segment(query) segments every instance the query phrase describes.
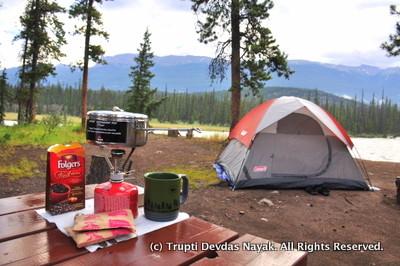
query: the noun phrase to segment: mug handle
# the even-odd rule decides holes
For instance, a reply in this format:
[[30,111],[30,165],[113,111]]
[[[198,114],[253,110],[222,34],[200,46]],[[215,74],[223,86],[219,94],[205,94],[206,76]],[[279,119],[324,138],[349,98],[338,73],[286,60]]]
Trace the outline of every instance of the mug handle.
[[183,182],[182,187],[182,194],[180,198],[180,204],[182,204],[187,200],[189,187],[189,182],[187,176],[184,174],[179,174],[179,175],[182,179]]

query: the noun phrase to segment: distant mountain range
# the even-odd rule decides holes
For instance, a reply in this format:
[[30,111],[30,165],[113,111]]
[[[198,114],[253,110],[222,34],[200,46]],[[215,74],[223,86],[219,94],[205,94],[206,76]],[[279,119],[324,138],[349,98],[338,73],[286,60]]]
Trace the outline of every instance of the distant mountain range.
[[[367,101],[371,101],[374,94],[377,99],[382,99],[382,93],[394,102],[400,103],[400,67],[383,69],[374,66],[362,65],[357,67],[349,66],[328,64],[303,60],[289,60],[289,65],[295,72],[288,80],[274,76],[266,83],[266,87],[290,87],[306,89],[315,89],[347,97],[353,97],[357,95],[357,99],[361,99],[362,92]],[[155,56],[153,60],[155,65],[151,70],[155,76],[152,80],[151,86],[163,91],[167,88],[169,92],[174,90],[181,91],[197,92],[214,90],[228,90],[230,85],[230,73],[227,74],[228,79],[218,83],[211,84],[208,74],[208,66],[211,58],[200,56]],[[133,83],[128,75],[131,71],[130,67],[135,64],[134,58],[136,54],[122,54],[103,58],[108,61],[108,65],[96,65],[90,68],[89,75],[89,87],[93,89],[100,89],[103,85],[106,89],[117,90],[127,90]],[[53,84],[58,82],[73,86],[77,85],[82,75],[79,70],[71,73],[69,66],[57,65],[57,76],[48,78],[48,83]],[[8,82],[15,84],[17,68],[7,69]]]

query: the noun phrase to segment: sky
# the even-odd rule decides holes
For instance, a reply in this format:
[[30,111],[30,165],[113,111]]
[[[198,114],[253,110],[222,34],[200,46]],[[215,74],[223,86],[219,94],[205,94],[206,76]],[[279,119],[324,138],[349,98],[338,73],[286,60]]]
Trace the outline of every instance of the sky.
[[[395,25],[400,18],[390,14],[390,4],[400,5],[400,0],[281,0],[274,0],[274,8],[270,10],[270,18],[262,23],[270,29],[281,50],[287,54],[289,60],[305,60],[352,66],[369,65],[381,68],[400,67],[400,57],[387,57],[385,52],[379,46],[389,39],[389,35],[395,33]],[[142,42],[144,33],[147,28],[152,35],[150,36],[152,50],[156,56],[177,55],[192,55],[213,57],[215,53],[215,44],[206,45],[199,42],[196,30],[196,16],[190,8],[192,3],[188,0],[103,0],[103,4],[98,7],[103,16],[104,28],[110,35],[109,42],[98,38],[93,38],[93,44],[100,44],[106,52],[106,57],[124,53],[136,53]],[[11,68],[19,65],[18,57],[21,51],[22,41],[12,41],[21,29],[19,18],[23,13],[27,0],[0,0],[0,63],[0,68]],[[63,47],[63,52],[69,55],[61,62],[67,64],[83,58],[83,37],[67,35],[68,45]],[[77,21],[68,19],[68,15],[64,15],[59,18],[65,22],[65,29],[71,33]],[[59,4],[67,9],[75,0],[58,0]]]

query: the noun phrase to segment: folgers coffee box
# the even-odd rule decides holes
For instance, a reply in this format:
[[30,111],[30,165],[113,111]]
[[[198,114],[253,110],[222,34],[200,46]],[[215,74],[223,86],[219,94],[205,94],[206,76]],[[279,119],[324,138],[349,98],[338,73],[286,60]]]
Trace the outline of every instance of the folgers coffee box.
[[66,145],[57,144],[48,148],[47,153],[46,189],[46,210],[53,215],[61,214],[67,212],[85,208],[85,149],[77,142],[72,142],[72,144]]

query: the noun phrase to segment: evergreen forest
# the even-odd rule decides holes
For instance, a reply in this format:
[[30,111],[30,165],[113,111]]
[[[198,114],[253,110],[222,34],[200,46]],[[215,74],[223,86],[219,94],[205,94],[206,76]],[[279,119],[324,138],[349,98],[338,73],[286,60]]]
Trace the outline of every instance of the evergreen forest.
[[[283,96],[295,96],[309,100],[321,106],[336,118],[349,134],[356,136],[400,136],[400,110],[398,104],[385,97],[383,91],[381,97],[375,96],[371,99],[359,100],[364,98],[361,91],[361,97],[356,96],[352,99],[348,99],[322,91],[283,87],[268,87],[261,90],[258,96],[254,96],[248,91],[243,91],[241,117],[256,106],[271,99]],[[222,91],[208,91],[195,93],[172,91],[165,87],[164,91],[159,91],[154,95],[155,100],[168,97],[153,114],[153,118],[163,122],[174,123],[181,122],[193,124],[229,126],[230,120],[230,92],[226,90]],[[56,114],[66,116],[80,116],[82,91],[80,87],[58,84],[53,84],[42,88],[37,101],[37,114]],[[114,91],[103,87],[99,90],[88,89],[88,95],[87,110],[111,110],[114,105],[122,109],[127,107],[127,91]],[[17,112],[18,106],[15,102],[6,107],[5,112]],[[7,83],[7,89],[10,94],[15,96],[18,88]]]

